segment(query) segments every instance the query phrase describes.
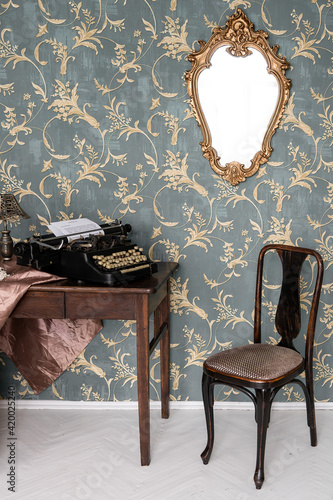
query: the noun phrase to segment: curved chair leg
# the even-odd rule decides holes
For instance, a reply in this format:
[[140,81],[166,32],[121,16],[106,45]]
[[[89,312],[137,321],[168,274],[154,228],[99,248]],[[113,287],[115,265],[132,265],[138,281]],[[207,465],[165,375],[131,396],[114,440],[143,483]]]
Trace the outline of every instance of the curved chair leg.
[[302,387],[306,399],[307,417],[307,422],[310,429],[310,440],[311,446],[317,446],[317,434],[316,427],[315,408],[314,399],[313,380],[312,376],[306,376],[306,386],[300,379],[296,379],[293,381]]
[[213,395],[214,383],[213,385],[214,380],[205,373],[203,373],[202,380],[202,393],[205,413],[207,429],[207,443],[206,447],[202,453],[201,452],[201,457],[204,464],[208,464],[212,452],[214,441],[214,420],[213,411],[214,399]]
[[307,402],[307,406],[308,424],[310,428],[310,438],[311,446],[317,446],[317,438],[316,423],[315,412],[314,397],[313,380],[312,369],[309,373],[307,369],[306,378],[306,385],[309,398],[309,401]]
[[254,476],[254,481],[257,489],[261,489],[264,479],[264,461],[266,438],[267,430],[269,422],[270,416],[271,399],[270,398],[271,394],[271,390],[262,390],[256,389],[258,419],[257,424],[257,457],[256,468]]

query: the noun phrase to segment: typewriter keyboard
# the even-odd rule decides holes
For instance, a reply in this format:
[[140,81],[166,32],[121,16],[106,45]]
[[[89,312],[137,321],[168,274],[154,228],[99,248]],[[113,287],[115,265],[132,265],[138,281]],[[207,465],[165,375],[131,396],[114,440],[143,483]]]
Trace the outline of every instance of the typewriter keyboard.
[[92,256],[95,265],[102,270],[107,272],[118,271],[125,274],[133,271],[133,267],[135,270],[139,270],[150,267],[147,256],[146,256],[141,252],[144,250],[136,245],[134,247],[117,251],[117,250],[110,253],[108,252],[104,254],[96,254]]

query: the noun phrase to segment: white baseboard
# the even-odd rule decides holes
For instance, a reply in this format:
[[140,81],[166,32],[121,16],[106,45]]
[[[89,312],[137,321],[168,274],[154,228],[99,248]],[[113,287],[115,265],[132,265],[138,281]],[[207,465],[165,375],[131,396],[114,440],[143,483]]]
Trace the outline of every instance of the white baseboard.
[[[20,409],[35,410],[104,410],[137,410],[138,404],[136,401],[126,402],[75,401],[49,400],[29,400],[23,399],[16,401],[16,407],[19,411]],[[214,406],[215,410],[242,410],[250,411],[255,408],[251,402],[216,402]],[[170,401],[170,410],[203,410],[203,403],[200,401]],[[273,405],[274,410],[305,410],[305,403],[301,402],[275,402]],[[333,402],[316,403],[316,410],[333,410]],[[160,410],[162,404],[157,401],[151,401],[150,406],[151,410]],[[7,408],[7,400],[0,400],[0,409]]]

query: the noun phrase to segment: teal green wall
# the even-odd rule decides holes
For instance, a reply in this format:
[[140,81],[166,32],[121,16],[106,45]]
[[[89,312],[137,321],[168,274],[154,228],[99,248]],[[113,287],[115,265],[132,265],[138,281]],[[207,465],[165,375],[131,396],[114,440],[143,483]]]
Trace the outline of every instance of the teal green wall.
[[[0,179],[2,190],[14,192],[32,218],[11,228],[16,241],[37,232],[44,234],[50,221],[84,216],[101,223],[119,219],[133,226],[132,240],[142,245],[154,260],[179,260],[180,268],[172,281],[172,301],[171,399],[176,400],[200,400],[201,364],[211,352],[251,340],[256,261],[259,250],[267,242],[278,242],[314,248],[321,252],[325,263],[325,276],[317,329],[317,344],[315,350],[315,393],[318,401],[330,401],[333,390],[332,331],[332,221],[333,185],[332,181],[333,11],[331,1],[289,0],[230,1],[222,0],[70,0],[13,0],[0,6]],[[222,25],[238,6],[243,9],[255,26],[268,32],[270,45],[280,44],[280,51],[292,64],[286,75],[293,81],[289,105],[272,143],[274,150],[269,162],[255,175],[236,187],[222,181],[202,156],[200,145],[202,135],[190,110],[183,74],[192,67],[186,58],[198,39],[208,41],[213,25]],[[37,398],[73,400],[136,400],[135,325],[131,322],[106,322],[103,330],[64,374]],[[7,386],[14,383],[21,397],[36,398],[8,358],[1,354],[2,397],[6,396]],[[151,360],[151,398],[159,399],[159,354],[157,350]],[[308,265],[304,272],[302,295],[304,315],[307,311],[307,294],[311,286],[312,269]],[[276,342],[277,335],[270,320],[272,308],[268,294],[264,307],[268,325],[267,341]],[[279,396],[282,401],[299,401],[302,395],[290,386]],[[243,397],[223,387],[217,397],[221,400],[241,401]]]

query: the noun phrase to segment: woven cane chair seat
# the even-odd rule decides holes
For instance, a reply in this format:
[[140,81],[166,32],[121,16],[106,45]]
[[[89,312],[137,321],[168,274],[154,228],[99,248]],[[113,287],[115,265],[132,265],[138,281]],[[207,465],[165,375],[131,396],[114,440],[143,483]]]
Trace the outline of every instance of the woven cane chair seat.
[[261,344],[257,343],[238,347],[211,355],[205,362],[205,368],[213,372],[243,379],[268,381],[269,380],[279,379],[287,373],[292,372],[300,367],[303,362],[303,357],[297,352],[291,349],[267,344]]

